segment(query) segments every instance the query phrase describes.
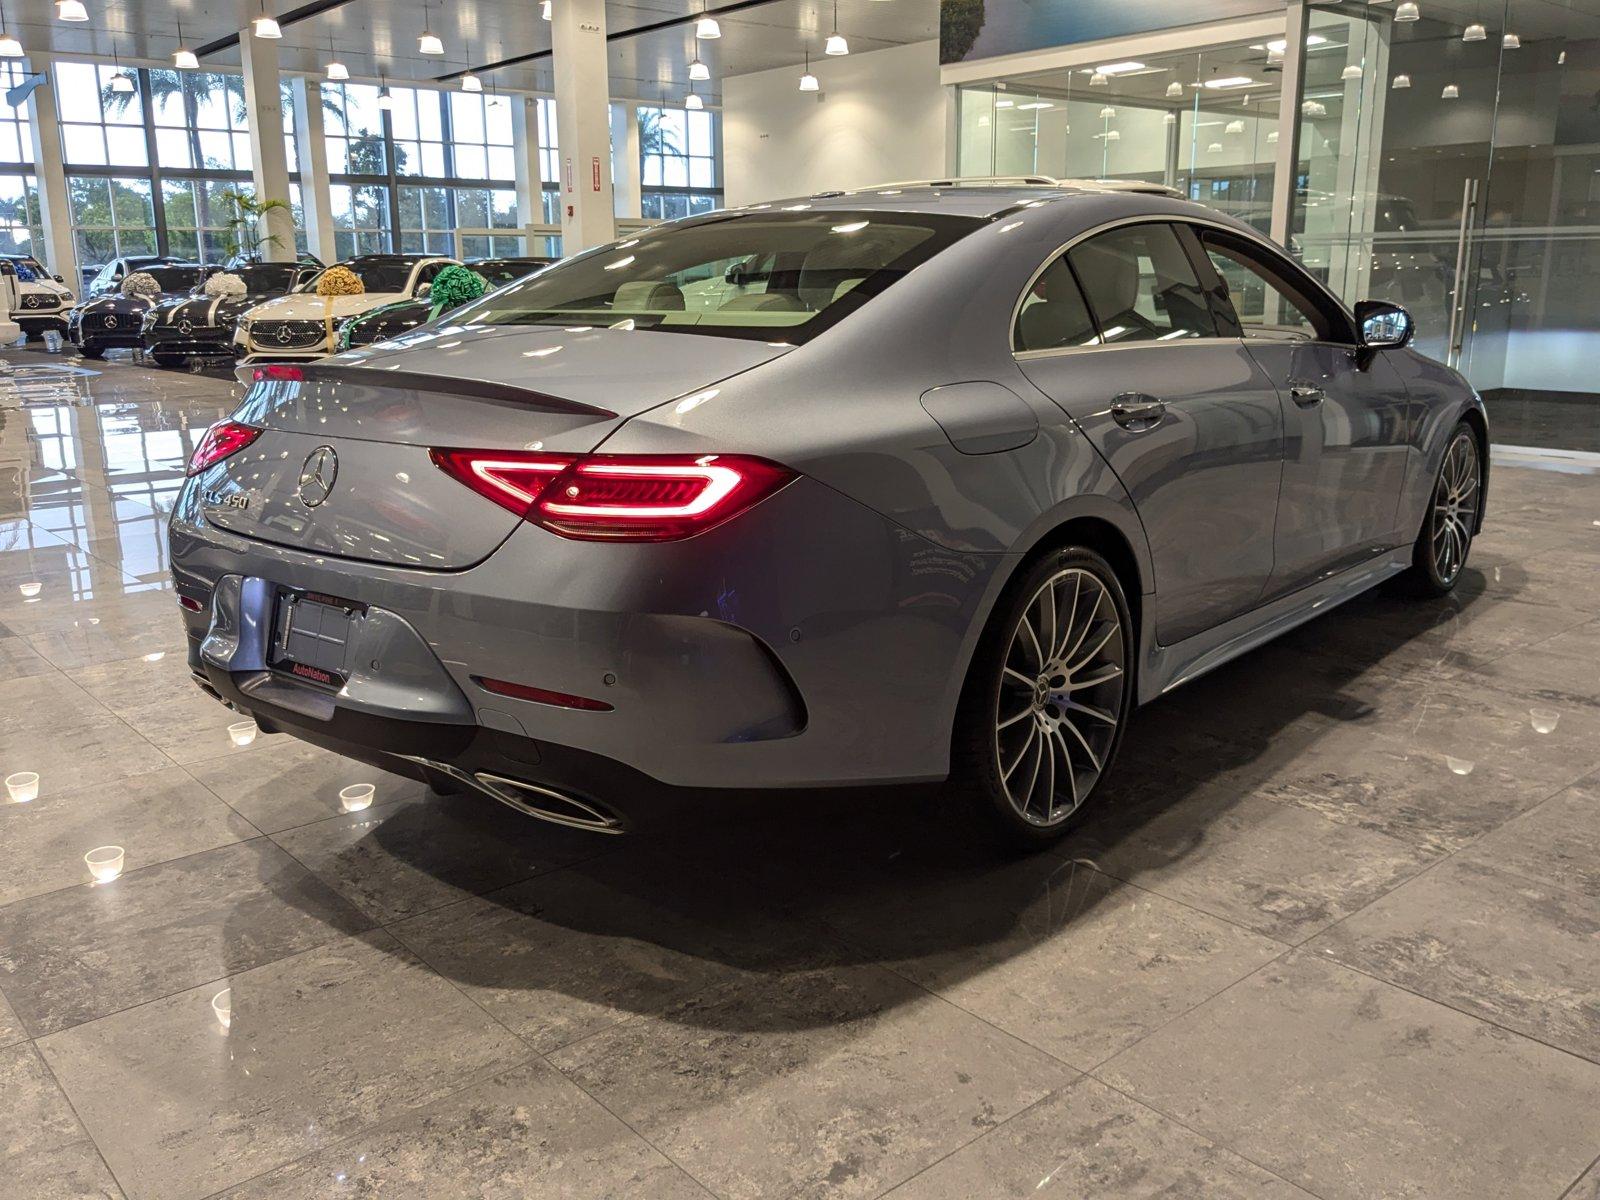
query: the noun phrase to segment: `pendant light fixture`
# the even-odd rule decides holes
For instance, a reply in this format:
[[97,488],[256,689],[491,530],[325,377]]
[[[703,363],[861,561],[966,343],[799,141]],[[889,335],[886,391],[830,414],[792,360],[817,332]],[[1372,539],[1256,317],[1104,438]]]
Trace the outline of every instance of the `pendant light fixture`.
[[1403,90],[1411,88],[1412,84],[1411,78],[1409,74],[1401,73],[1394,76],[1391,85],[1392,89],[1397,90]]
[[1097,70],[1092,72],[1089,82],[1091,86],[1107,86],[1109,82],[1108,76]]
[[460,77],[460,90],[464,93],[481,93],[483,89],[482,82],[476,74],[469,70]]
[[59,20],[66,22],[86,22],[90,18],[82,0],[57,0],[57,16]]
[[1107,105],[1102,108],[1098,114],[1100,118],[1108,120],[1115,118],[1117,111],[1115,107]]
[[1398,23],[1408,23],[1420,20],[1420,8],[1413,0],[1405,0],[1395,9],[1394,20]]
[[1458,99],[1460,94],[1458,85],[1452,83],[1445,86],[1442,90],[1441,95],[1441,99],[1448,100]]
[[820,88],[818,79],[811,71],[809,64],[809,51],[807,48],[805,59],[805,70],[799,81],[799,92],[818,92]]
[[418,45],[419,53],[430,56],[441,56],[444,52],[444,47],[442,41],[438,36],[431,32],[429,18],[429,5],[424,1],[424,32],[419,36]]
[[178,47],[175,51],[173,56],[175,68],[185,70],[198,69],[199,65],[197,57],[192,50],[185,48],[181,25],[181,19],[177,22],[178,40]]
[[541,17],[544,21],[548,22],[552,20],[552,0],[542,0],[541,5]]
[[691,88],[685,99],[685,108],[688,110],[698,111],[704,108],[703,100],[698,94],[694,92],[691,84]]
[[261,14],[253,22],[254,37],[271,40],[282,38],[282,33],[278,23],[272,16],[268,15],[265,9],[265,0],[261,0]]
[[705,81],[711,79],[711,73],[708,67],[696,56],[688,64],[688,78],[693,81]]
[[1483,24],[1475,22],[1468,25],[1462,33],[1462,42],[1479,42],[1487,39],[1487,30]]
[[377,107],[381,110],[391,110],[393,106],[393,101],[384,76],[380,73],[380,86],[376,102]]
[[1177,120],[1177,114],[1172,111],[1168,111],[1163,114],[1163,123],[1167,125],[1175,124]]
[[720,38],[722,35],[719,23],[715,18],[709,15],[702,15],[696,24],[695,35],[697,39],[707,40]]
[[1181,82],[1175,80],[1167,86],[1165,95],[1169,98],[1181,98],[1184,94],[1184,89]]
[[348,80],[350,75],[347,67],[336,57],[332,36],[330,32],[329,39],[330,59],[326,68],[326,76],[329,81],[339,82]]
[[1241,119],[1235,119],[1227,123],[1225,129],[1225,133],[1232,135],[1244,134],[1245,130],[1245,122]]
[[3,11],[0,11],[0,58],[20,58],[25,54],[20,41],[6,30]]
[[133,94],[136,90],[133,77],[121,69],[119,56],[113,44],[114,73],[110,81],[110,88],[113,93],[122,94]]
[[1362,79],[1363,73],[1361,66],[1357,64],[1349,64],[1342,70],[1340,78],[1345,81],[1350,81]]
[[1502,48],[1508,50],[1521,49],[1520,37],[1515,33],[1511,32],[1507,32],[1503,35],[1502,42]]
[[834,9],[833,31],[825,42],[824,53],[830,56],[843,56],[849,53],[848,42],[838,31],[837,8],[837,0],[835,0]]

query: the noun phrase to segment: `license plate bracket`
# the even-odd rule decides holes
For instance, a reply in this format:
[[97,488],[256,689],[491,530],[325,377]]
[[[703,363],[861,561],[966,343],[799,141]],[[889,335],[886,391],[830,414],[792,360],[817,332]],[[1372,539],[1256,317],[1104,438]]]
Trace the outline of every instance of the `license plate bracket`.
[[348,678],[350,647],[366,606],[358,602],[316,592],[282,589],[278,595],[274,620],[269,667],[303,682],[337,691],[344,686]]

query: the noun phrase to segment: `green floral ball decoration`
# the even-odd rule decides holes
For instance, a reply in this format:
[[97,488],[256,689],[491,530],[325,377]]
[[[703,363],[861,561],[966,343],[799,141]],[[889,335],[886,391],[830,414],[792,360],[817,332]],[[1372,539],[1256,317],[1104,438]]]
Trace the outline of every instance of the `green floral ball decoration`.
[[442,269],[433,281],[428,297],[432,304],[430,317],[482,297],[489,289],[488,280],[468,267],[453,265]]
[[161,294],[161,287],[157,279],[147,272],[136,272],[126,277],[121,286],[121,291],[124,296],[131,297],[152,297]]

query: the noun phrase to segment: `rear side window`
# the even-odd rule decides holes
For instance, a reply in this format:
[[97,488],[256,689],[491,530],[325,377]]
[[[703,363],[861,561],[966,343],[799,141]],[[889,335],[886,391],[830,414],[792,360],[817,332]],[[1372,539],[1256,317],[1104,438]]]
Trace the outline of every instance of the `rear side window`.
[[1104,344],[1210,338],[1218,335],[1193,264],[1173,228],[1165,224],[1142,224],[1111,229],[1074,247],[1067,256],[1087,298]]
[[831,210],[726,214],[670,224],[559,263],[460,310],[457,320],[477,324],[629,325],[638,329],[800,342],[833,324],[984,222],[974,218],[899,212]]
[[1094,344],[1099,338],[1081,291],[1065,257],[1059,257],[1038,277],[1020,309],[1013,335],[1014,351],[1053,349]]

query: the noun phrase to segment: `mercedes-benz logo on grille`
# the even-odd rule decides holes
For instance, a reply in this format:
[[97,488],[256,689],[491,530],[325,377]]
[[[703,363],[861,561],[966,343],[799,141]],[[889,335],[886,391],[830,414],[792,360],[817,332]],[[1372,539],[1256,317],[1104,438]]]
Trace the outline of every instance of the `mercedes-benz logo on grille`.
[[287,324],[281,324],[276,335],[276,339],[280,344],[287,345],[293,338],[293,334],[290,328]]
[[104,326],[107,328],[115,328],[118,323],[118,317],[114,314],[109,314],[104,317]]
[[181,333],[188,336],[192,331],[193,327],[192,323],[188,318],[184,318],[179,321],[178,327]]
[[338,466],[336,451],[330,446],[324,445],[312,451],[307,457],[300,472],[298,484],[298,497],[307,508],[317,507],[326,501],[336,481]]

